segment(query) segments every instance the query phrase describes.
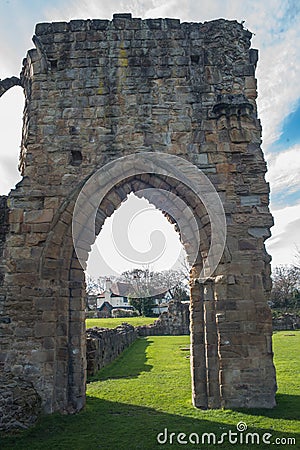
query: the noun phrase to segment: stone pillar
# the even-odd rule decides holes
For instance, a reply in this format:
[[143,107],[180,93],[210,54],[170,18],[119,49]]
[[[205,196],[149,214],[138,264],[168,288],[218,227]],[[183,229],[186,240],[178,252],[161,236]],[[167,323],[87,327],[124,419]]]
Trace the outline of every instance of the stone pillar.
[[192,279],[191,282],[191,300],[190,315],[191,337],[191,365],[192,387],[192,398],[194,406],[203,409],[208,409],[207,382],[206,355],[205,346],[204,318],[203,297],[203,285]]
[[204,325],[205,341],[206,361],[207,385],[208,407],[211,408],[219,408],[220,406],[219,372],[218,337],[217,332],[216,318],[215,303],[213,285],[213,279],[205,281],[204,288]]
[[5,263],[4,256],[4,250],[6,238],[7,234],[9,230],[8,219],[8,215],[9,211],[7,203],[7,196],[0,196],[0,321],[1,339],[0,362],[0,370],[2,370],[4,366],[4,363],[7,357],[7,350],[9,347],[11,337],[11,333],[9,325],[11,323],[11,319],[7,313],[5,309],[6,293],[4,286],[4,282],[5,274],[7,270]]
[[245,407],[252,408],[265,407],[269,408],[275,406],[276,379],[274,366],[272,360],[270,317],[269,307],[265,303],[261,311],[261,319],[264,323],[262,328],[259,324],[260,320],[256,303],[261,301],[263,294],[262,288],[252,292],[251,281],[256,275],[248,276],[227,275],[227,276],[216,276],[215,293],[216,297],[218,345],[220,372],[219,378],[221,401],[221,406],[227,408],[234,408]]

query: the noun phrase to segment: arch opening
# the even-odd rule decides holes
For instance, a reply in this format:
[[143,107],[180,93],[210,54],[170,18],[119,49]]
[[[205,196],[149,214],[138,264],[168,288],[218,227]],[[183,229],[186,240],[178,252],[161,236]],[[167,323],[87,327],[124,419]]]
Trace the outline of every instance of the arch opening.
[[[203,268],[203,258],[208,256],[211,239],[211,227],[206,209],[197,196],[192,190],[171,176],[160,176],[156,174],[147,173],[124,178],[121,182],[116,183],[103,198],[99,205],[92,196],[83,204],[89,208],[84,214],[79,207],[80,215],[70,214],[66,211],[75,211],[75,201],[73,200],[58,213],[55,227],[60,230],[60,240],[57,232],[53,231],[52,238],[48,243],[40,268],[42,278],[51,285],[57,276],[63,284],[68,285],[68,289],[63,299],[61,285],[57,287],[57,307],[61,308],[63,303],[65,313],[61,317],[61,325],[66,331],[66,339],[68,343],[68,354],[61,358],[60,369],[56,371],[58,379],[63,379],[63,373],[68,372],[68,378],[64,377],[64,383],[56,383],[53,395],[53,406],[54,410],[61,408],[60,403],[68,405],[68,411],[77,411],[83,406],[85,391],[85,290],[85,277],[84,272],[92,246],[106,219],[112,215],[126,199],[128,194],[133,193],[137,196],[145,198],[164,214],[177,229],[190,266],[193,272],[191,290],[191,324],[196,313],[199,324],[197,334],[202,334],[200,338],[192,337],[192,341],[203,340],[203,310],[199,319],[198,305],[202,300],[197,279]],[[72,237],[72,216],[74,225],[74,216],[83,219],[81,224],[83,233],[79,235],[80,239],[74,243],[74,227]],[[204,345],[203,351],[199,353],[199,346],[192,359],[194,368],[196,359],[200,358],[203,362],[196,364],[197,368],[204,364]],[[91,207],[98,209],[94,215],[94,226],[91,230],[90,216]],[[206,390],[206,383],[203,379],[203,385]],[[78,241],[80,245],[76,248]]]
[[176,231],[173,219],[167,218],[151,203],[143,197],[139,197],[131,192],[110,217],[106,219],[98,235],[89,255],[86,274],[93,278],[98,278],[100,274],[104,277],[119,277],[123,271],[148,268],[153,271],[159,271],[173,269],[178,269],[185,258],[185,253],[181,244],[179,235]]
[[23,93],[19,86],[14,86],[9,89],[1,99],[0,104],[0,130],[1,140],[0,163],[0,168],[1,190],[0,195],[8,194],[12,187],[22,180],[18,167],[20,155],[20,145],[22,133],[22,125],[25,100]]
[[[208,223],[202,218],[207,217],[207,212],[203,204],[199,204],[199,201],[190,189],[183,185],[172,186],[175,180],[170,177],[162,177],[151,174],[146,174],[139,176],[135,176],[127,178],[120,183],[114,186],[107,194],[99,206],[95,218],[95,235],[99,236],[107,221],[113,220],[114,216],[128,200],[128,196],[134,195],[137,200],[143,199],[146,204],[152,204],[157,210],[161,212],[174,228],[172,231],[178,235],[181,250],[180,257],[177,257],[174,266],[178,267],[185,256],[188,256],[189,264],[190,269],[194,268],[194,272],[200,274],[203,264],[203,257],[207,257],[208,252],[211,239],[211,226],[209,221]],[[138,296],[139,292],[134,288],[130,280],[128,290],[130,296],[134,292],[133,296]],[[196,298],[197,289],[194,289],[192,298],[190,289],[190,303],[193,297],[196,302],[203,300],[201,292],[200,298]],[[160,294],[164,289],[161,285],[157,291],[154,287],[150,294]],[[203,317],[199,332],[201,334],[205,334]],[[205,351],[204,347],[200,358],[203,358],[202,364],[204,368]],[[207,397],[205,391],[205,397],[204,404],[197,405],[206,408],[207,406]],[[92,254],[85,247],[87,258]],[[185,208],[190,209],[190,216],[187,211],[183,212]],[[203,387],[206,391],[206,383],[203,379]],[[193,335],[192,339],[197,342],[197,338]],[[197,233],[201,234],[202,243],[200,237],[196,236]],[[79,248],[79,253],[81,257],[82,248]],[[112,226],[112,233],[117,232]],[[195,241],[198,245],[195,249]],[[148,253],[147,258],[152,257]],[[193,301],[190,306],[195,305]],[[195,355],[194,355],[193,364],[195,361]],[[89,248],[94,247],[91,244]],[[207,375],[203,373],[203,377]]]

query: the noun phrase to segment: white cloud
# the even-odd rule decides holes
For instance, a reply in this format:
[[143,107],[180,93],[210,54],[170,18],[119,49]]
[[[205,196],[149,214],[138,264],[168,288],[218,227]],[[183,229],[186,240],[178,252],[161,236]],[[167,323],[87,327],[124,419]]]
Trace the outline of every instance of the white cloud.
[[0,2],[0,57],[1,63],[0,74],[0,78],[4,78],[13,75],[18,76],[22,67],[22,61],[25,57],[28,49],[33,48],[32,37],[34,31],[35,23],[45,20],[42,8],[35,8],[27,2],[15,1],[13,2]]
[[163,18],[167,17],[176,18],[180,18],[187,21],[186,16],[188,13],[189,7],[189,1],[183,0],[180,3],[176,0],[169,0],[165,2],[157,1],[157,0],[152,3],[154,3],[154,7],[146,9],[145,12],[145,17],[150,18],[156,18],[160,17]]
[[130,12],[136,17],[144,17],[146,11],[150,8],[155,8],[158,2],[156,0],[148,1],[144,0],[140,1],[134,0],[125,1],[119,0],[112,0],[109,2],[101,2],[94,0],[86,1],[88,0],[74,0],[71,2],[62,2],[59,7],[53,7],[49,4],[45,9],[46,16],[49,21],[79,19],[91,19],[95,18],[100,19],[107,19],[111,20],[114,13],[121,12]]
[[280,209],[272,212],[274,217],[275,225],[271,230],[272,232],[272,237],[266,241],[267,250],[271,255],[273,259],[272,264],[273,267],[281,264],[292,264],[296,253],[296,249],[300,247],[300,202],[298,204]]
[[286,32],[278,42],[261,50],[260,61],[257,72],[259,97],[258,100],[259,114],[262,121],[263,129],[263,138],[265,150],[270,151],[272,143],[280,137],[283,119],[292,112],[295,108],[300,95],[299,72],[300,74],[300,41],[299,36],[300,20],[297,20],[291,29]]
[[284,191],[286,195],[296,192],[300,189],[300,145],[296,145],[285,151],[276,154],[268,155],[268,168],[267,179],[270,183],[272,192],[274,194]]

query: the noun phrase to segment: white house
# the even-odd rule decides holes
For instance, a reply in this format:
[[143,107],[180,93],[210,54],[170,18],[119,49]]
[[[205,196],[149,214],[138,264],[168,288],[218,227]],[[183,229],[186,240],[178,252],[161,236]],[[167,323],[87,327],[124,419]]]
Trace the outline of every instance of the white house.
[[122,308],[126,309],[130,306],[128,299],[126,295],[128,288],[127,284],[119,282],[112,283],[111,279],[107,279],[105,288],[104,292],[97,296],[97,309],[101,308],[104,302],[108,302],[113,308]]
[[[117,282],[113,282],[109,279],[107,279],[105,285],[105,290],[101,294],[97,295],[97,310],[108,309],[120,308],[125,309],[132,310],[133,308],[129,303],[127,296],[128,291],[129,291],[127,283]],[[164,312],[168,310],[169,303],[172,298],[171,292],[167,291],[162,298],[154,298],[153,302],[155,306],[151,309],[154,315],[159,315]]]
[[154,299],[154,305],[155,305],[152,309],[153,314],[158,315],[168,310],[168,308],[170,300],[172,300],[172,296],[169,291],[167,291],[164,296],[163,298],[158,298]]

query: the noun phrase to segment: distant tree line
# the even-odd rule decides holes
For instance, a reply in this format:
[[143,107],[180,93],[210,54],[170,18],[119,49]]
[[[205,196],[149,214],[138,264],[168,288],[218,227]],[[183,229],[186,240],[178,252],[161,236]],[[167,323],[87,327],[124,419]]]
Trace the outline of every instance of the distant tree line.
[[[159,300],[163,301],[167,292],[173,300],[189,300],[189,288],[188,284],[189,278],[189,270],[188,266],[184,264],[179,270],[167,270],[159,272],[152,271],[148,268],[142,269],[136,269],[125,271],[118,277],[110,276],[111,281],[126,283],[130,288],[128,296],[129,303],[138,311],[140,315],[147,316],[152,315],[152,310],[155,300]],[[98,294],[104,291],[106,277],[102,277],[94,278],[87,275],[86,282],[86,291],[89,296]]]
[[[163,300],[166,292],[168,292],[173,300],[189,300],[189,289],[188,285],[189,275],[189,270],[187,266],[183,266],[180,270],[168,270],[160,272],[155,272],[148,269],[136,269],[125,271],[118,277],[110,277],[114,281],[118,281],[130,284],[131,291],[128,297],[130,304],[142,315],[146,316],[151,315],[155,299],[159,299]],[[272,272],[272,288],[270,298],[270,304],[272,309],[280,309],[285,311],[294,310],[300,310],[300,254],[299,252],[297,262],[293,265],[284,265],[275,267]],[[105,287],[105,277],[99,277],[96,279],[88,276],[86,280],[86,289],[88,294],[92,295],[96,295],[104,291]]]
[[163,300],[167,291],[173,300],[189,300],[188,279],[188,275],[185,270],[167,270],[160,272],[155,272],[148,269],[133,269],[122,274],[119,280],[130,284],[132,290],[131,291],[128,298],[131,305],[139,311],[140,315],[147,316],[151,315],[155,300],[159,300],[163,301]]
[[272,275],[272,287],[270,301],[271,299],[271,308],[278,309],[282,309],[286,311],[291,310],[300,309],[300,263],[298,266],[297,262],[295,265],[287,266],[279,266],[274,268]]

